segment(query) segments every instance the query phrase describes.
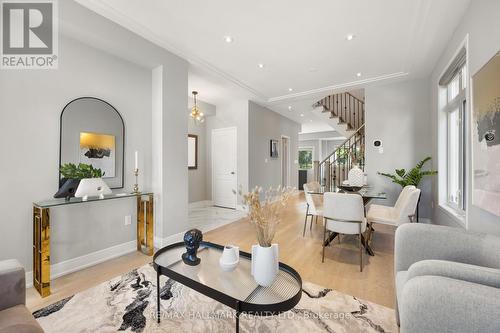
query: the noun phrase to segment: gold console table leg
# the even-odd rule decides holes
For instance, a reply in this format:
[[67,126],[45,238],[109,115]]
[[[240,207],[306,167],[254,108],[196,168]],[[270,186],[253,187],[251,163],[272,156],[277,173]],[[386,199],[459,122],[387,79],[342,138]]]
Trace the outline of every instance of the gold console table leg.
[[49,208],[42,208],[34,206],[33,209],[33,284],[35,288],[40,294],[43,297],[49,296],[51,292],[50,291],[50,215]]
[[[154,198],[152,194],[148,194],[150,195],[144,196],[138,195],[137,200],[137,250],[142,252],[148,255],[153,255],[154,249],[153,239],[154,235],[154,217],[153,213],[154,205]],[[144,200],[143,197],[147,197],[147,200]]]

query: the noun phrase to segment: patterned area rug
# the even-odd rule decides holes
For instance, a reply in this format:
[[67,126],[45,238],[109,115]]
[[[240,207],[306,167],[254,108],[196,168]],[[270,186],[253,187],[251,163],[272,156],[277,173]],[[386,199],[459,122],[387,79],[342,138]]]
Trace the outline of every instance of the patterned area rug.
[[[145,265],[126,274],[53,304],[33,313],[35,317],[46,332],[115,332],[119,331],[136,332],[235,332],[235,315],[233,310],[205,296],[169,279],[161,277],[161,301],[162,321],[158,325],[156,321],[156,273],[151,265]],[[266,317],[250,316],[242,314],[240,318],[240,331],[265,333],[276,332],[397,332],[393,310],[380,305],[360,300],[352,296],[305,282],[303,286],[303,294],[301,300],[294,309],[278,316]]]

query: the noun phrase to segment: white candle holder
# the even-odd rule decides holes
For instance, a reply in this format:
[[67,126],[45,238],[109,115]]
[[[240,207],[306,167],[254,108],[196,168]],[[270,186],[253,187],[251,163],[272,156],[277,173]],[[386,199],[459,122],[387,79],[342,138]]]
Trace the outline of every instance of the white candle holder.
[[134,170],[135,179],[135,183],[133,187],[133,193],[140,193],[139,190],[138,180],[139,170],[140,169],[136,168]]

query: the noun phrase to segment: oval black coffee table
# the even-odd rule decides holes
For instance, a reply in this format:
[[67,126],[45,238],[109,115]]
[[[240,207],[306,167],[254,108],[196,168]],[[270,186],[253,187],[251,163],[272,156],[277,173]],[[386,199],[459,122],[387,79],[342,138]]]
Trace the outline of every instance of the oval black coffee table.
[[279,271],[276,279],[272,285],[268,287],[258,286],[251,274],[251,254],[241,251],[239,264],[233,272],[224,272],[219,265],[219,259],[224,248],[220,245],[208,242],[201,242],[198,252],[198,257],[202,260],[198,266],[189,266],[182,261],[181,256],[185,251],[185,246],[182,241],[165,247],[157,251],[154,256],[153,265],[157,273],[157,308],[158,324],[160,320],[160,275],[164,275],[231,308],[236,311],[236,332],[239,332],[239,317],[241,313],[263,316],[274,315],[290,310],[301,300],[302,282],[300,275],[291,267],[279,262]]

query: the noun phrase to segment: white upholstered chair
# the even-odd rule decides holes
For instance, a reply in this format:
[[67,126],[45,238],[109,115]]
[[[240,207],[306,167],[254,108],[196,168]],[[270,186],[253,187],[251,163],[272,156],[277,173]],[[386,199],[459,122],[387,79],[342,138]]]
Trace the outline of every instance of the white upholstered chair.
[[[312,229],[312,224],[314,217],[318,220],[318,216],[322,216],[323,213],[322,210],[321,200],[317,199],[318,195],[311,194],[310,191],[319,190],[319,183],[313,182],[314,183],[307,183],[303,185],[306,202],[307,203],[305,219],[304,224],[303,236],[305,236],[305,232],[307,223],[307,220],[310,215],[311,218],[310,229]],[[316,183],[317,183],[317,188],[314,187]]]
[[320,183],[317,181],[314,181],[306,183],[307,187],[308,187],[309,191],[319,191],[321,187]]
[[404,223],[411,222],[410,218],[415,214],[420,194],[420,190],[413,186],[406,186],[401,192],[394,206],[395,207],[372,204],[369,209],[367,215],[368,223],[377,223],[398,226]]
[[373,224],[376,223],[396,226],[396,227],[402,224],[412,222],[415,215],[420,195],[420,189],[410,185],[403,188],[394,206],[395,207],[372,204],[369,209],[367,215],[367,219],[369,226],[369,234],[367,238],[370,242],[373,234]]
[[360,265],[360,272],[363,268],[363,248],[361,235],[365,232],[367,224],[364,212],[364,207],[363,198],[358,194],[353,194],[328,192],[324,194],[323,212],[324,220],[323,256],[321,261],[324,262],[325,248],[325,243],[327,232],[334,232],[339,234],[358,235],[359,237]]

